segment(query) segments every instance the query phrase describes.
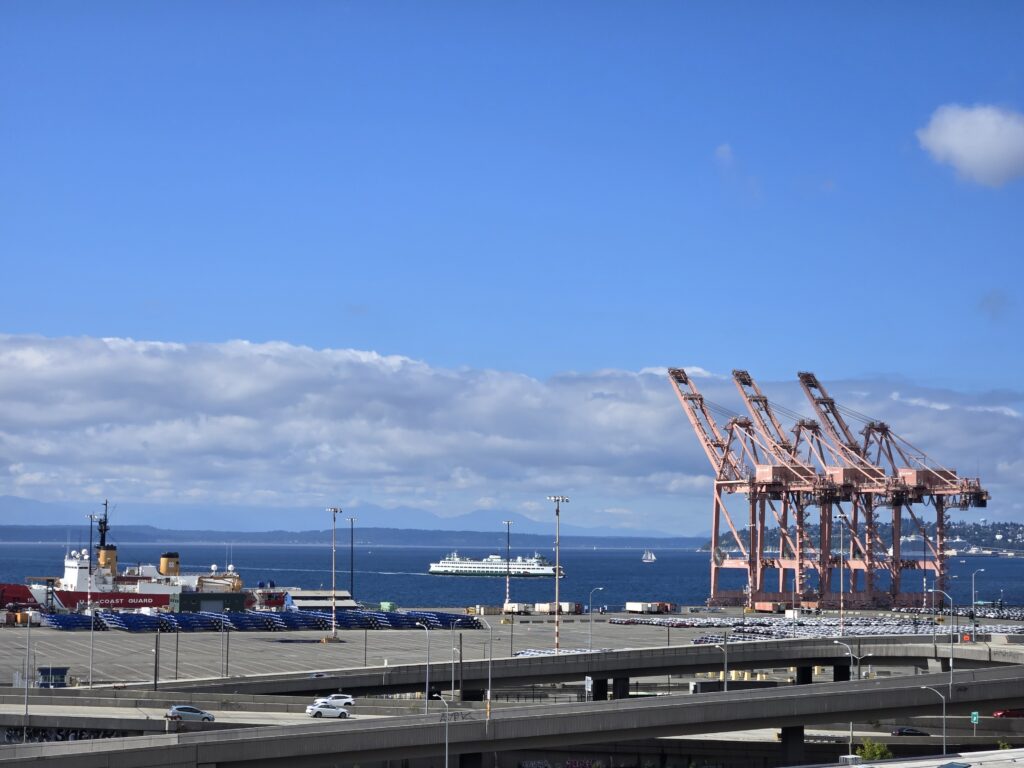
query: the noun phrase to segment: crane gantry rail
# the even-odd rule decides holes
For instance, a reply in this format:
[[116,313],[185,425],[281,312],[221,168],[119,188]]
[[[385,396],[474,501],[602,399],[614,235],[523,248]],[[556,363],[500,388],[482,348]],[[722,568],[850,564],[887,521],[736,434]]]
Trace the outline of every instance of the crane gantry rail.
[[[880,608],[918,603],[923,593],[903,590],[906,572],[933,573],[933,589],[944,590],[947,578],[945,536],[949,508],[985,507],[990,496],[978,479],[964,477],[940,465],[892,431],[887,423],[870,419],[837,405],[813,373],[799,372],[799,382],[818,420],[795,416],[789,437],[774,407],[747,371],[733,370],[733,379],[750,417],[731,415],[721,426],[713,415],[724,410],[707,401],[683,368],[670,368],[667,375],[713,469],[711,585],[709,605],[781,606],[834,609],[844,603],[851,608]],[[924,543],[922,556],[906,556],[900,547],[906,518]],[[742,589],[723,589],[721,575],[730,570],[745,571],[746,583]],[[773,525],[778,531],[778,550],[768,551],[766,533]],[[891,522],[892,540],[888,545],[879,532],[879,520]],[[864,422],[859,441],[843,413]],[[934,509],[934,529],[930,530],[923,510]],[[739,495],[746,504],[731,501]]]

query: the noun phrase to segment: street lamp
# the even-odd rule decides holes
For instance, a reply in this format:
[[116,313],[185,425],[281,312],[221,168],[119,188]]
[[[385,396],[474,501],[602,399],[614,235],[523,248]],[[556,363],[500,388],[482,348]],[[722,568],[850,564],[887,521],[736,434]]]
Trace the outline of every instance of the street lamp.
[[722,645],[716,644],[714,647],[722,651],[724,655],[724,666],[723,673],[724,677],[723,686],[723,691],[728,691],[728,680],[729,676],[728,659],[728,632],[726,629],[724,636],[724,640]]
[[422,627],[426,632],[426,655],[425,680],[424,713],[427,714],[429,710],[429,690],[430,654],[430,634],[429,627],[424,623],[420,622],[416,622],[416,626]]
[[569,503],[569,498],[561,495],[547,496],[547,500],[555,502],[556,533],[555,544],[556,561],[555,566],[555,652],[557,656],[560,651],[560,617],[559,584],[561,578],[560,557],[560,503]]
[[920,686],[921,689],[926,689],[930,690],[938,695],[942,701],[943,736],[943,755],[947,754],[947,750],[946,735],[947,731],[946,726],[946,697],[938,690],[929,686]]
[[331,638],[332,641],[337,641],[336,592],[336,519],[338,514],[343,511],[337,507],[329,507],[325,510],[332,514],[332,566],[331,570],[332,576],[332,618],[331,625],[332,629]]
[[436,697],[445,705],[445,760],[444,762],[445,768],[448,768],[449,760],[449,745],[448,724],[450,719],[448,702],[447,702],[440,693]]
[[350,527],[350,597],[354,598],[354,527],[355,517],[349,517]]
[[837,640],[833,640],[833,644],[838,644],[844,646],[850,658],[856,661],[857,669],[857,680],[861,680],[861,660],[874,655],[871,653],[865,654],[860,656],[853,654],[851,646],[846,643]]
[[506,611],[510,602],[510,527],[514,522],[510,520],[506,520],[502,522],[506,525],[507,536],[506,537],[506,582],[505,605]]
[[604,587],[603,586],[599,586],[592,589],[590,592],[588,607],[589,619],[589,631],[588,650],[592,650],[593,615],[592,604],[593,595],[595,591],[603,591]]
[[[844,646],[851,659],[855,659],[857,663],[857,680],[861,680],[861,674],[860,659],[864,657],[854,655],[851,647],[847,644],[834,639],[833,644],[838,644]],[[851,719],[849,723],[849,733],[848,754],[853,754],[853,723]],[[869,656],[873,654],[867,654],[864,656]]]
[[[950,633],[949,666],[950,675],[949,684],[949,694],[950,700],[952,699],[953,687],[954,661],[954,628],[951,626]],[[957,621],[955,606],[951,595],[943,590],[933,588],[928,591],[932,593],[940,593],[946,597],[950,603],[951,616]]]
[[488,631],[488,674],[487,685],[486,708],[485,721],[490,719],[491,708],[492,672],[493,640],[492,626],[482,617],[477,620],[484,624]]
[[[455,637],[455,631],[456,623],[452,622],[450,626],[451,644],[451,700],[455,702],[455,659],[456,649],[454,641]],[[461,669],[461,647],[459,650],[460,664]],[[462,693],[460,685],[460,695]]]
[[977,621],[975,617],[976,605],[975,577],[977,573],[986,571],[983,567],[972,572],[971,581],[972,585],[971,589],[972,593],[972,603],[971,607],[972,625],[972,629],[971,634],[972,642],[976,642],[976,635]]

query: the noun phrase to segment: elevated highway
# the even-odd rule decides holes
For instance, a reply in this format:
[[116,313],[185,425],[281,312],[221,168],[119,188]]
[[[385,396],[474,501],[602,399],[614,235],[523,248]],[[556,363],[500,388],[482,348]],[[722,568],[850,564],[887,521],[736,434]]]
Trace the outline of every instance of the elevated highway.
[[807,725],[940,713],[939,697],[921,686],[931,686],[950,698],[949,713],[962,713],[977,709],[988,711],[997,706],[1024,706],[1024,665],[956,672],[952,677],[945,673],[698,695],[679,695],[498,710],[488,719],[477,711],[466,713],[453,707],[448,718],[440,713],[372,720],[293,725],[222,732],[139,737],[72,744],[11,746],[0,752],[0,765],[32,761],[38,764],[61,765],[74,761],[77,768],[142,768],[171,765],[210,768],[243,764],[257,768],[308,767],[362,764],[441,755],[447,746],[465,767],[481,765],[484,753],[572,744],[587,745],[642,738],[772,728],[795,730]]
[[[466,692],[466,699],[480,698],[490,675],[492,688],[510,687],[582,681],[586,675],[597,680],[615,680],[622,681],[642,677],[721,672],[725,660],[723,651],[712,645],[686,645],[669,647],[540,656],[467,661],[456,663],[456,687]],[[165,689],[193,693],[278,694],[309,694],[338,688],[357,695],[385,692],[415,692],[424,690],[428,668],[426,663],[326,671],[317,678],[304,673],[283,673],[160,683]],[[951,644],[940,635],[934,641],[917,637],[878,637],[845,639],[858,657],[870,654],[870,662],[927,669],[930,662],[937,662],[946,670],[952,653],[956,670],[1024,663],[1024,645],[1003,642]],[[745,642],[728,644],[728,665],[730,670],[831,667],[836,671],[836,679],[849,679],[851,661],[844,648],[828,639]],[[433,687],[444,689],[450,686],[452,670],[450,661],[431,663],[428,674]],[[126,686],[135,690],[151,687],[147,682]]]

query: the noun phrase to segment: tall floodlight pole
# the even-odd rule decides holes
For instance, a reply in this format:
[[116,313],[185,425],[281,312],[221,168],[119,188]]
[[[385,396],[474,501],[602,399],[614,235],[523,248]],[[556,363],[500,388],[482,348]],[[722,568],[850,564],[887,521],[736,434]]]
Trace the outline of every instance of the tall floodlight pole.
[[[949,684],[949,694],[950,700],[952,700],[953,686],[954,660],[954,634],[953,627],[950,627],[949,669],[950,673]],[[933,589],[928,590],[933,593],[940,593],[946,597],[950,603],[951,616],[955,616],[956,610],[953,600],[950,594],[940,589]]]
[[588,645],[588,650],[592,650],[593,617],[592,603],[594,591],[603,591],[604,587],[602,586],[591,589],[588,604],[589,622]]
[[332,576],[332,607],[331,628],[332,626],[331,640],[336,641],[337,637],[336,596],[336,519],[338,514],[343,511],[337,507],[329,507],[325,510],[332,514],[332,558],[331,562],[332,566],[331,570]]
[[921,689],[926,689],[930,690],[938,695],[942,701],[943,736],[943,755],[947,754],[946,731],[946,697],[942,695],[942,693],[936,689],[929,686],[920,686]]
[[424,623],[420,622],[416,622],[416,626],[422,627],[426,632],[426,655],[425,680],[424,713],[427,714],[429,710],[429,697],[430,684],[429,680],[430,666],[430,634],[429,627]]
[[354,523],[357,519],[354,517],[349,517],[350,527],[350,597],[354,598],[355,595],[354,590]]
[[[972,572],[971,580],[972,588],[971,586],[972,598],[971,613],[972,617],[976,617],[976,603],[975,578],[977,573],[986,571],[983,567]],[[971,638],[972,642],[976,642],[976,634],[977,622],[976,618],[972,618]]]
[[560,611],[559,584],[561,576],[560,559],[560,503],[569,503],[569,498],[565,496],[556,495],[547,497],[547,500],[555,502],[556,535],[555,540],[555,551],[556,555],[555,572],[555,649],[556,656],[560,653]]
[[510,527],[514,521],[508,520],[502,521],[506,526],[507,533],[506,538],[506,584],[505,603],[506,611],[510,601]]

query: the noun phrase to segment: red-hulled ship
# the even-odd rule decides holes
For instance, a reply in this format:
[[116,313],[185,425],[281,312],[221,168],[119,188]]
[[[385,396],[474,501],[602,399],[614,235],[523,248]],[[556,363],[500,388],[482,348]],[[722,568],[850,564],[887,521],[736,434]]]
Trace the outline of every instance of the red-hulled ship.
[[[0,607],[17,606],[52,611],[81,611],[91,606],[112,610],[169,609],[172,596],[187,592],[216,593],[242,592],[242,580],[230,564],[223,573],[214,564],[207,573],[181,573],[178,552],[163,552],[159,565],[139,565],[126,567],[121,573],[117,573],[117,546],[107,543],[108,524],[108,504],[105,500],[103,516],[96,518],[99,537],[94,564],[88,549],[70,551],[65,557],[63,577],[30,577],[25,584],[0,584]],[[246,594],[246,607],[277,608],[284,607],[285,591],[257,590]]]

